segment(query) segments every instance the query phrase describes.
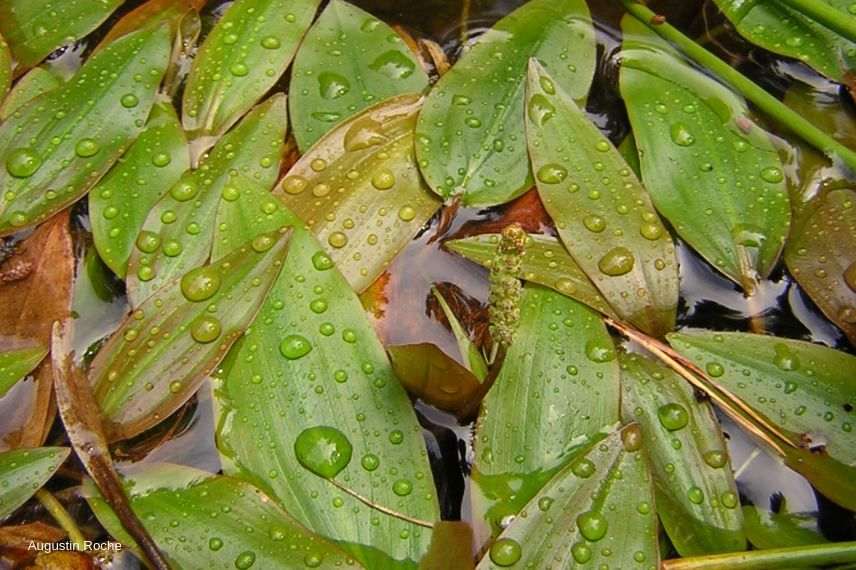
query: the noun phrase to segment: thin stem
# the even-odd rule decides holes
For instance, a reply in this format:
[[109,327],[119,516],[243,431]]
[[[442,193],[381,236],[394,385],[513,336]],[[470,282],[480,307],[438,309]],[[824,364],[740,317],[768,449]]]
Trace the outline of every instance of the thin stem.
[[663,20],[647,7],[632,0],[621,0],[627,11],[665,39],[676,45],[690,58],[722,78],[765,113],[827,155],[836,156],[852,170],[856,171],[856,152],[836,141],[802,116],[795,112],[737,70]]
[[856,18],[844,12],[833,7],[825,2],[818,0],[777,0],[844,37],[852,42],[856,42]]
[[794,568],[856,562],[856,542],[842,542],[816,545],[773,549],[666,560],[661,563],[661,570],[764,570],[783,567]]
[[51,515],[57,523],[68,535],[70,540],[81,550],[85,548],[84,544],[86,539],[71,516],[61,503],[48,491],[42,488],[35,492],[36,498]]
[[465,46],[468,39],[469,29],[469,23],[471,8],[471,0],[463,0],[461,11],[461,23],[459,36],[462,47]]

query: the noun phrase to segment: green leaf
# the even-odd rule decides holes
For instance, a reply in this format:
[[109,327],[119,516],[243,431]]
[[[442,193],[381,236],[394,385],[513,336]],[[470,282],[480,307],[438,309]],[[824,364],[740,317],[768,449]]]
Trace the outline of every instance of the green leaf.
[[755,506],[744,506],[743,511],[747,536],[754,547],[758,549],[766,549],[805,545],[819,544],[829,542],[819,533],[817,516],[809,513],[771,512]]
[[684,62],[678,54],[645,25],[631,15],[622,20],[625,37],[621,58],[620,85],[639,151],[642,178],[659,212],[669,220],[680,236],[715,267],[750,293],[758,280],[766,278],[775,266],[787,236],[790,222],[790,206],[782,163],[768,134],[751,119],[745,101],[725,86]]
[[77,200],[105,174],[141,131],[155,98],[155,94],[168,63],[169,33],[164,27],[125,36],[90,58],[64,88],[46,93],[15,112],[0,128],[0,203],[0,236],[38,223]]
[[660,336],[673,329],[678,298],[678,280],[674,244],[657,216],[647,193],[620,154],[536,60],[530,65],[527,95],[527,138],[539,195],[556,226],[562,242],[619,316],[653,336]]
[[188,270],[205,262],[211,253],[215,229],[213,222],[219,202],[233,198],[239,191],[236,181],[246,179],[268,188],[276,182],[287,126],[287,115],[285,95],[277,94],[255,108],[202,159],[198,169],[186,171],[179,180],[155,205],[148,214],[130,258],[128,270],[128,289],[132,305],[137,306],[165,284],[177,278]]
[[172,105],[168,103],[158,103],[153,108],[145,130],[118,163],[89,194],[89,209],[94,241],[100,256],[116,275],[124,278],[135,243],[149,212],[189,167],[189,155],[185,136]]
[[638,426],[630,425],[609,435],[600,444],[594,445],[582,456],[560,470],[526,506],[492,545],[489,552],[476,567],[482,570],[497,568],[571,568],[575,567],[644,568],[659,567],[656,513],[653,507],[653,493],[650,475],[642,448],[642,439]]
[[12,57],[7,43],[1,34],[0,36],[0,103],[4,99],[11,85],[12,75]]
[[669,335],[669,341],[676,350],[703,369],[714,384],[729,391],[801,445],[797,448],[784,446],[785,459],[789,466],[805,476],[826,496],[848,508],[856,507],[856,499],[852,492],[852,481],[856,473],[856,449],[852,444],[852,430],[856,412],[856,388],[853,383],[856,373],[856,356],[806,342],[746,333],[717,333],[705,331],[684,331]]
[[[132,507],[177,570],[181,569],[286,568],[358,569],[363,567],[352,562],[338,547],[306,530],[258,489],[242,481],[177,465],[159,464],[135,472],[125,480]],[[86,499],[102,525],[122,543],[138,551],[138,548],[92,485],[88,483],[85,488]]]
[[122,4],[124,0],[79,1],[29,0],[6,0],[0,4],[0,33],[5,37],[18,64],[25,68],[33,67],[57,48],[83,38],[108,18],[112,12]]
[[[615,317],[615,313],[580,267],[558,239],[548,236],[529,233],[522,262],[521,279],[544,285],[584,304],[608,316]],[[489,268],[501,234],[483,234],[462,239],[448,241],[444,243],[445,247],[481,265]]]
[[440,203],[424,184],[413,156],[414,127],[423,101],[418,96],[404,95],[382,102],[337,127],[310,149],[293,167],[274,191],[299,218],[303,220],[326,249],[355,291],[362,292],[385,270],[393,258],[404,248],[439,207]]
[[[846,82],[848,73],[854,68],[856,45],[832,31],[779,1],[763,0],[747,3],[737,0],[715,0],[716,4],[727,18],[733,23],[739,33],[749,41],[770,51],[802,61],[824,75],[839,82]],[[848,0],[817,0],[841,11],[843,18],[853,18],[849,8],[853,3]]]
[[63,84],[63,79],[46,67],[35,67],[18,80],[0,106],[0,120],[5,121],[16,111],[30,101],[43,94],[53,90]]
[[525,287],[521,303],[521,322],[498,377],[483,402],[474,437],[475,457],[473,468],[475,517],[486,519],[496,534],[500,532],[503,519],[517,514],[551,476],[583,447],[592,442],[603,428],[614,425],[619,419],[619,370],[613,343],[598,315],[580,304],[555,292],[530,284]]
[[35,346],[21,349],[0,352],[0,397],[5,396],[9,389],[35,369],[37,365],[41,362],[48,352],[47,348],[43,346]]
[[60,447],[40,447],[42,448],[20,449],[0,453],[0,479],[4,482],[0,489],[0,520],[4,519],[24,503],[40,488],[47,482],[69,455],[69,449]]
[[367,108],[370,104],[401,94],[422,92],[428,85],[428,78],[420,63],[398,34],[386,24],[359,8],[343,0],[332,0],[306,35],[295,59],[290,90],[290,112],[299,149],[304,152],[339,122]]
[[217,261],[191,270],[180,279],[173,281],[158,291],[133,312],[97,355],[90,374],[96,399],[101,407],[108,437],[113,441],[134,436],[155,425],[174,411],[192,395],[233,344],[246,331],[282,268],[289,244],[288,232],[279,231],[262,235]]
[[182,122],[195,147],[194,159],[210,146],[275,85],[290,63],[300,41],[313,18],[321,0],[237,0],[230,6],[203,43],[194,59],[184,92]]
[[573,99],[583,99],[588,93],[593,78],[596,61],[595,35],[586,3],[581,0],[531,0],[501,20],[464,53],[463,57],[442,77],[428,97],[417,128],[417,153],[422,171],[432,189],[445,198],[460,195],[466,206],[488,206],[507,202],[529,189],[532,181],[524,136],[524,95],[528,60],[535,57],[549,69],[555,80]]
[[464,359],[467,368],[476,378],[480,382],[486,378],[489,372],[488,365],[480,350],[470,338],[468,333],[456,316],[444,297],[436,287],[432,287],[431,291],[440,306],[442,311],[448,322],[452,332],[456,340],[461,358]]
[[809,203],[806,212],[798,218],[793,236],[785,251],[785,260],[792,275],[828,318],[843,330],[852,343],[856,344],[856,191],[849,189],[836,189],[822,194]]
[[746,539],[743,529],[743,518],[733,474],[721,428],[708,401],[696,399],[693,389],[671,369],[657,362],[638,355],[622,353],[620,357],[622,372],[622,419],[627,422],[638,422],[642,430],[647,454],[650,459],[655,485],[657,512],[676,550],[683,556],[746,550]]
[[[430,525],[439,518],[437,500],[420,428],[408,397],[393,374],[382,347],[356,295],[311,234],[296,228],[291,249],[280,277],[248,334],[236,345],[221,368],[214,398],[220,408],[217,437],[227,474],[243,478],[267,492],[308,528],[332,539],[368,567],[413,567],[429,547],[431,531],[411,521],[414,517]],[[310,470],[313,458],[328,451],[339,459],[323,469]]]

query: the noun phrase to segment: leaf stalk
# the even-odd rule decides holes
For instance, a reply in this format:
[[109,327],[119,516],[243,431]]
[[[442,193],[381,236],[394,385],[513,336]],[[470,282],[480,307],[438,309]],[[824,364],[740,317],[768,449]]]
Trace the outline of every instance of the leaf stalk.
[[73,542],[78,549],[83,550],[86,538],[75,522],[73,518],[64,507],[61,502],[48,491],[43,488],[36,491],[35,496],[42,505],[54,519],[61,528],[66,531],[70,540]]
[[792,568],[821,566],[856,562],[856,542],[841,542],[836,543],[762,550],[666,560],[661,563],[661,570],[761,570],[784,567]]

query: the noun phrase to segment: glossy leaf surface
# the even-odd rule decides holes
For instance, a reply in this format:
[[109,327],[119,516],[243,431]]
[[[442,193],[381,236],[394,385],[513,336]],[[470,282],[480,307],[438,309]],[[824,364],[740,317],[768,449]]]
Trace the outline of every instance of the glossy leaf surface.
[[12,450],[0,453],[0,480],[4,481],[0,489],[0,520],[4,519],[24,503],[49,479],[69,455],[69,449],[60,447],[43,447],[39,448]]
[[530,67],[527,94],[527,135],[539,194],[546,209],[555,223],[562,243],[620,316],[651,335],[658,336],[670,331],[674,324],[678,293],[678,283],[674,244],[658,217],[647,193],[619,153],[539,63],[533,60]]
[[288,250],[289,232],[272,232],[261,236],[217,261],[191,270],[161,289],[134,311],[98,354],[92,366],[91,375],[96,399],[101,407],[108,436],[112,441],[131,437],[158,423],[174,411],[192,395],[237,339],[243,335],[279,274]]
[[7,96],[0,105],[0,120],[4,121],[8,118],[17,110],[33,99],[62,85],[63,81],[57,74],[44,67],[35,67],[17,81]]
[[654,477],[657,511],[673,545],[682,556],[690,556],[742,550],[746,548],[742,513],[726,445],[718,422],[709,403],[697,400],[690,385],[667,367],[657,362],[635,354],[622,354],[620,358],[622,373],[622,419],[627,422],[637,422],[641,428]]
[[94,241],[100,256],[116,275],[125,277],[129,260],[144,222],[155,205],[189,167],[189,156],[186,139],[175,111],[168,102],[154,105],[145,130],[116,165],[89,194],[89,209]]
[[550,477],[576,453],[596,439],[598,433],[619,421],[619,369],[612,340],[597,314],[578,303],[550,290],[531,284],[525,287],[521,305],[521,322],[498,377],[483,402],[477,424],[474,442],[475,461],[473,466],[474,492],[474,511],[490,524],[495,534],[499,533],[501,521],[506,517],[516,515]]
[[0,352],[0,399],[4,396],[13,385],[34,370],[47,353],[46,347],[36,346],[32,347]]
[[782,163],[768,134],[753,121],[744,100],[728,88],[684,62],[677,53],[637,19],[627,15],[623,21],[625,39],[621,56],[621,92],[627,107],[640,159],[642,178],[659,212],[669,220],[680,236],[715,267],[751,293],[757,281],[766,278],[776,264],[788,233],[790,221],[790,207]]
[[140,132],[154,101],[156,91],[168,63],[169,47],[169,30],[158,28],[125,36],[90,58],[69,82],[67,88],[54,90],[34,100],[14,113],[0,128],[0,218],[0,235],[9,234],[23,227],[37,224],[78,199],[104,175]]
[[528,190],[532,184],[523,125],[525,85],[529,58],[536,58],[546,66],[558,84],[574,99],[586,98],[594,75],[596,48],[594,32],[586,2],[580,0],[532,0],[508,15],[482,36],[440,80],[429,95],[417,129],[417,152],[423,174],[433,190],[444,198],[461,195],[464,205],[485,206],[504,203]]
[[0,37],[0,103],[3,100],[10,88],[12,76],[12,64],[11,53],[8,45],[1,34]]
[[322,244],[355,291],[362,292],[384,271],[391,261],[411,240],[441,204],[422,182],[413,154],[414,127],[423,101],[418,96],[406,95],[380,103],[336,128],[314,146],[292,167],[275,192],[298,217],[302,219]]
[[[170,559],[174,568],[190,570],[203,567],[215,569],[240,568],[286,568],[357,569],[362,567],[353,562],[337,546],[309,532],[260,491],[246,482],[177,465],[161,464],[136,472],[125,479],[133,510],[144,521],[153,538]],[[101,523],[125,545],[137,549],[132,540],[91,484],[86,486],[87,500]]]
[[646,569],[659,566],[656,514],[653,507],[652,481],[642,447],[642,438],[638,426],[632,425],[611,434],[599,444],[592,446],[586,453],[558,472],[528,504],[502,533],[478,565],[478,569],[509,568],[570,568],[579,566]]

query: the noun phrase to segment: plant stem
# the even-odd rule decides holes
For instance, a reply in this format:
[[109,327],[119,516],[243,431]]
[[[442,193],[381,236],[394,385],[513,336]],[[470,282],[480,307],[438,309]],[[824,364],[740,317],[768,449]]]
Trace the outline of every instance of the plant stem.
[[856,18],[820,0],[777,0],[782,3],[835,32],[852,42],[856,42]]
[[794,568],[856,562],[856,542],[842,542],[817,545],[782,548],[677,559],[662,561],[661,570],[760,570],[783,567]]
[[659,35],[677,46],[691,59],[713,72],[753,103],[762,111],[824,153],[831,156],[836,156],[852,170],[856,172],[856,152],[838,142],[784,104],[730,65],[683,34],[645,6],[633,0],[621,0],[628,12],[648,26]]
[[42,488],[34,493],[36,498],[51,515],[60,527],[68,534],[69,538],[79,549],[83,550],[86,539],[71,516],[60,502],[48,491]]

